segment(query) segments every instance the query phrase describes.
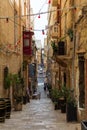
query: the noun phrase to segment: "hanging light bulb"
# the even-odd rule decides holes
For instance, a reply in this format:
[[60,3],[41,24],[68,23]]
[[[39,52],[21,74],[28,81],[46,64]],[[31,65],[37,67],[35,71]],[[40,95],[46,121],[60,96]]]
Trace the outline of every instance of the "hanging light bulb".
[[51,2],[51,0],[48,0],[48,4],[52,3]]
[[20,40],[18,40],[17,45],[20,44]]
[[43,29],[42,32],[43,36],[45,34]]
[[40,14],[39,13],[38,18],[40,18]]
[[74,12],[76,12],[77,8],[75,6],[74,8]]
[[14,47],[15,47],[16,50],[17,47],[17,42]]
[[11,48],[11,44],[8,44],[8,48]]
[[32,27],[30,27],[30,30],[32,30]]
[[8,18],[6,18],[6,22],[8,23]]

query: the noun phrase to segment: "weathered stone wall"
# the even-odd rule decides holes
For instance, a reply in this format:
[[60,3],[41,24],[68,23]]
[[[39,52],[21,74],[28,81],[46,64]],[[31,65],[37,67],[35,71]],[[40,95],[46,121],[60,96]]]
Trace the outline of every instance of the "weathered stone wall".
[[[18,37],[21,36],[19,29],[22,27],[18,25],[20,20],[16,19],[17,24],[16,25],[16,37],[14,34],[15,31],[14,26],[14,3],[10,3],[12,2],[8,0],[1,1],[3,0],[0,0],[0,97],[7,97],[7,91],[4,90],[3,85],[3,70],[7,65],[9,69],[10,74],[11,73],[18,73],[19,68],[20,70],[22,59],[20,54],[22,54],[21,43],[22,45],[21,41],[23,39]],[[19,40],[19,43],[18,44],[14,43],[14,38],[16,42],[17,41]],[[19,15],[19,9],[16,7],[17,10],[16,10]]]
[[[79,37],[75,37],[78,39],[78,42],[76,42],[76,48],[77,46],[76,51],[77,52],[78,52],[76,55],[77,59],[76,60],[78,59],[78,54],[84,54],[85,60],[85,71],[84,69],[85,73],[85,108],[83,109],[79,109],[79,115],[80,119],[79,117],[80,120],[85,119],[87,119],[87,115],[86,117],[87,113],[87,77],[86,79],[87,71],[87,64],[86,60],[87,58],[87,15],[85,14],[83,14],[83,16],[81,20],[77,23],[76,28],[76,35]],[[77,75],[77,79],[79,76],[79,72]],[[77,65],[77,71],[78,69],[78,63]],[[78,87],[78,83],[77,81],[77,85]]]
[[[78,90],[79,82],[79,78],[78,61],[78,52],[82,53],[80,54],[84,53],[84,56],[86,60],[87,58],[87,15],[85,10],[84,13],[82,11],[83,6],[86,6],[86,0],[81,1],[81,0],[74,1],[74,3],[72,0],[68,1],[70,0],[66,0],[60,5],[62,5],[62,9],[66,9],[62,11],[61,24],[61,32],[63,38],[64,34],[66,35],[65,39],[67,42],[67,55],[71,56],[71,57],[75,56],[75,57],[74,61],[69,65],[68,63],[68,69],[70,66],[70,74],[71,80],[70,78],[71,82],[73,77],[75,79],[73,79],[75,83],[75,94],[77,97],[77,101],[79,98],[79,88]],[[78,120],[87,119],[85,112],[85,110],[87,111],[86,108],[87,110],[87,101],[85,100],[85,109],[83,109],[78,107]],[[74,33],[74,38],[77,38],[72,41],[70,41],[69,36],[68,37],[67,32],[68,28],[72,28]],[[86,84],[87,84],[86,75],[87,72],[86,67],[86,61],[85,64],[85,86],[87,86]],[[87,98],[87,87],[85,89],[85,98],[86,100]],[[70,7],[74,7],[76,4],[76,8],[71,9],[69,10]],[[74,27],[75,23],[77,23],[76,26],[76,28]],[[75,75],[74,76],[74,77],[71,76]],[[83,15],[83,17],[81,16]],[[76,34],[75,32],[76,30]],[[75,51],[75,55],[74,53]],[[74,71],[74,75],[73,73]],[[81,18],[82,17],[82,20]]]

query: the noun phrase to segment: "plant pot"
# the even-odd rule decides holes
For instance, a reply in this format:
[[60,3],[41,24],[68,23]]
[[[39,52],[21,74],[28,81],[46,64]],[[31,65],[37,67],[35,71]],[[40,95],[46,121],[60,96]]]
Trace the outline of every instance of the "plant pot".
[[27,97],[25,96],[23,96],[23,104],[26,104],[27,102]]
[[59,104],[55,103],[54,108],[56,110],[58,110],[58,105]]
[[66,114],[67,122],[77,121],[77,106],[75,106],[71,104],[68,104],[67,102],[66,109]]
[[0,98],[0,122],[5,122],[5,102],[4,98]]
[[22,103],[19,103],[15,105],[15,111],[22,111]]
[[9,98],[5,98],[5,102],[6,114],[6,118],[9,119],[10,119],[11,111],[11,100]]
[[86,120],[82,120],[84,121],[81,121],[81,130],[87,130],[87,121]]
[[61,103],[59,99],[58,100],[58,109],[62,108],[61,107]]
[[60,105],[61,113],[65,113],[66,111],[66,100],[67,99],[63,98],[58,99],[60,100]]
[[64,105],[61,105],[61,113],[66,113],[66,104],[62,104]]

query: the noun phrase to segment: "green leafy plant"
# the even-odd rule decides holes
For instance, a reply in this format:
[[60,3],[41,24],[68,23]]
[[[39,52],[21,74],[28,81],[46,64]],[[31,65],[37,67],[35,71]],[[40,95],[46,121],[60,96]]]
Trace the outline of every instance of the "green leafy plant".
[[20,84],[20,79],[18,75],[19,74],[13,74],[13,84]]
[[52,85],[51,84],[47,84],[47,87],[48,91],[52,90]]
[[15,100],[17,104],[22,102],[23,99],[21,95],[20,97],[15,97]]
[[69,35],[71,42],[73,39],[73,31],[70,27],[67,31],[68,37]]
[[10,88],[12,81],[12,75],[10,74],[8,74],[4,80],[4,88],[6,89]]
[[58,101],[59,97],[59,90],[56,88],[55,88],[51,90],[51,93],[53,102],[54,102]]
[[77,104],[74,94],[74,90],[68,87],[64,86],[62,86],[59,92],[59,97],[61,98],[65,98],[66,102],[67,103],[72,104],[74,106],[78,105]]
[[17,103],[22,102],[23,98],[23,86],[24,88],[23,84],[24,84],[23,78],[22,78],[17,74],[13,74],[12,84],[14,89],[14,98],[16,102]]
[[54,40],[51,44],[52,48],[53,48],[53,52],[56,53],[58,52],[58,47],[55,43]]
[[67,101],[67,103],[71,105],[71,106],[75,106],[76,108],[77,104],[76,97],[74,95],[74,90],[70,89],[68,92]]
[[61,87],[60,92],[60,97],[67,98],[67,97],[69,93],[69,90],[65,85]]
[[23,71],[25,71],[27,67],[28,62],[25,60],[24,60],[22,64],[23,66]]

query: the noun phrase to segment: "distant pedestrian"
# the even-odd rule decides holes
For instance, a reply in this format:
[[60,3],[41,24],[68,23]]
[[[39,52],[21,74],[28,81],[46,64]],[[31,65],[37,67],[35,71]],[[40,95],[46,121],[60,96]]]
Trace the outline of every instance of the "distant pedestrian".
[[44,91],[48,90],[47,89],[47,76],[44,80]]
[[30,102],[30,98],[29,89],[27,88],[26,92],[26,96],[27,102]]
[[41,92],[40,91],[38,97],[40,100],[41,96]]
[[49,99],[49,91],[47,89],[47,96]]
[[44,91],[46,91],[46,84],[44,82]]

